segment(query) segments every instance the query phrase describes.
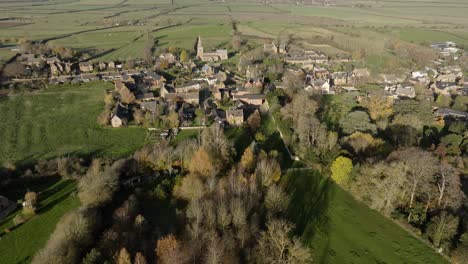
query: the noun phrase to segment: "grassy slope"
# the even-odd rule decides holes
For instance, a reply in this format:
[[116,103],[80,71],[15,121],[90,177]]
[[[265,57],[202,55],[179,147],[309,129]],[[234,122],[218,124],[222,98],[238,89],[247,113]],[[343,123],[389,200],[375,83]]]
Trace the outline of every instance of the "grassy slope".
[[[79,202],[77,198],[71,194],[76,188],[74,181],[58,180],[47,178],[35,179],[33,183],[28,183],[28,190],[39,192],[39,207],[37,215],[25,223],[13,230],[9,233],[2,236],[0,240],[0,252],[9,252],[6,254],[2,254],[1,263],[29,263],[34,253],[43,246],[54,229],[56,224],[63,214],[79,206]],[[12,199],[15,198],[21,198],[20,193],[24,194],[26,190],[25,186],[18,186],[18,188],[7,190],[2,190],[2,192]],[[17,211],[5,219],[0,222],[0,229],[9,228],[13,227],[12,220],[15,214],[20,212],[18,208]]]
[[115,129],[98,127],[96,119],[103,107],[102,99],[106,88],[111,88],[110,84],[100,82],[81,85],[65,85],[51,88],[39,93],[27,94],[0,99],[0,135],[0,162],[9,161],[26,161],[43,158],[48,158],[65,155],[121,156],[131,153],[143,145],[146,132],[144,128],[121,128]]
[[288,181],[288,191],[293,194],[291,210],[291,217],[297,225],[299,233],[304,233],[303,238],[311,247],[316,261],[320,263],[448,263],[442,257],[426,245],[386,218],[359,202],[353,199],[351,195],[332,183],[322,178],[319,174],[315,174],[310,171],[302,171],[300,172],[290,172],[287,177]]

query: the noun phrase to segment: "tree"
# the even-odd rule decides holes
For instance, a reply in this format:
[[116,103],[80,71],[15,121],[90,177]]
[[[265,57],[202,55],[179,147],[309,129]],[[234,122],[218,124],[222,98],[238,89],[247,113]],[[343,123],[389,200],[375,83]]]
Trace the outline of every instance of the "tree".
[[242,167],[243,168],[247,171],[251,171],[254,168],[255,164],[255,160],[256,158],[251,147],[247,147],[244,152],[241,158],[241,162],[240,163]]
[[262,232],[256,248],[256,253],[255,255],[257,263],[262,264],[287,264],[312,263],[312,258],[308,249],[301,245],[300,241],[296,238],[290,239],[290,233],[294,226],[291,224],[283,220],[273,219],[267,223],[267,230]]
[[332,179],[337,183],[341,185],[346,185],[349,180],[353,167],[353,165],[351,159],[341,156],[336,158],[333,162],[331,166]]
[[123,103],[128,104],[133,103],[131,102],[135,101],[135,96],[128,88],[124,86],[119,91],[120,96]]
[[140,125],[144,123],[145,119],[145,117],[143,111],[140,109],[134,109],[133,112],[133,119],[134,119],[136,124]]
[[94,248],[90,251],[90,252],[86,254],[82,261],[82,264],[101,264],[102,262],[102,255],[100,251],[98,249]]
[[179,126],[179,116],[177,112],[172,112],[167,115],[166,123],[167,121],[167,127],[170,128],[175,128]]
[[392,133],[393,138],[396,144],[404,146],[413,146],[418,144],[420,135],[422,131],[424,124],[418,116],[414,114],[399,114],[394,117],[391,123],[390,129]]
[[34,257],[32,261],[33,264],[52,263],[77,263],[81,258],[82,250],[90,246],[94,240],[93,235],[96,230],[97,224],[100,220],[97,210],[86,208],[80,208],[66,214],[61,218],[46,244]]
[[383,161],[375,164],[367,164],[362,167],[359,176],[357,176],[351,190],[355,195],[365,202],[372,208],[381,212],[385,215],[390,215],[398,206],[400,204],[404,197],[407,185],[406,170],[404,165],[397,161],[388,163],[388,162]]
[[446,108],[450,107],[451,101],[451,100],[450,96],[442,94],[439,94],[436,101],[437,106],[440,107]]
[[[408,215],[408,222],[412,221],[411,220],[411,210],[417,193],[422,191],[429,184],[430,184],[433,177],[437,170],[437,161],[430,152],[424,151],[418,148],[414,147],[396,151],[389,156],[389,160],[399,160],[404,168],[406,168],[407,173],[406,173],[409,184],[409,206],[410,212]],[[424,166],[416,166],[419,164],[424,164]]]
[[234,50],[239,50],[241,48],[242,44],[242,40],[240,35],[236,34],[232,36],[231,44]]
[[7,77],[11,77],[9,78],[15,77],[17,78],[23,76],[27,74],[27,71],[24,65],[23,66],[20,62],[14,61],[14,62],[6,64],[3,69],[3,74]]
[[386,119],[392,115],[393,111],[393,99],[389,97],[385,97],[382,95],[375,93],[371,95],[373,96],[367,97],[360,102],[360,104],[364,107],[368,109],[371,119],[375,121],[383,119]]
[[36,192],[28,192],[25,194],[23,206],[23,211],[26,215],[30,215],[35,214],[37,203],[38,197]]
[[116,264],[132,264],[131,259],[130,253],[129,253],[125,247],[124,247],[120,249],[117,259]]
[[451,243],[452,238],[456,235],[458,229],[459,219],[458,217],[448,213],[447,211],[442,211],[441,213],[433,217],[430,221],[427,230],[427,234],[432,242],[436,247],[441,248],[448,249]]
[[370,119],[368,114],[366,112],[362,111],[353,111],[355,112],[351,112],[346,116],[340,120],[340,125],[344,134],[351,134],[356,131],[367,132],[373,134],[377,133],[377,128],[375,124],[370,123]]
[[186,263],[186,258],[182,252],[180,243],[173,235],[169,235],[162,238],[157,241],[156,252],[158,263],[165,264],[181,263],[180,264]]
[[200,199],[203,195],[205,190],[202,182],[199,177],[194,176],[190,174],[189,176],[183,178],[180,184],[176,185],[174,189],[174,194],[176,197],[190,201],[191,200],[196,200]]
[[461,235],[459,243],[457,247],[452,253],[452,259],[453,263],[457,264],[461,264],[468,263],[468,232],[466,232]]
[[247,120],[247,122],[251,131],[253,134],[260,128],[261,124],[261,118],[260,114],[258,110],[257,110],[252,114],[251,114]]
[[188,61],[189,57],[187,52],[186,50],[182,50],[182,52],[180,54],[180,59],[183,63],[184,62]]
[[192,174],[200,176],[210,176],[216,173],[218,169],[216,165],[213,163],[211,158],[207,151],[203,148],[199,148],[193,155],[189,166],[189,170]]
[[454,100],[454,102],[452,108],[459,111],[467,111],[468,105],[468,97],[466,96],[458,95]]
[[384,143],[381,139],[375,138],[370,134],[357,131],[345,138],[347,144],[349,144],[352,148],[355,154],[361,154],[366,151],[370,149],[374,149],[378,148],[384,144]]
[[108,108],[106,108],[98,115],[97,120],[98,124],[102,126],[105,126],[109,124],[111,115],[111,110]]
[[436,180],[437,188],[438,192],[437,205],[443,209],[445,209],[448,205],[454,209],[458,209],[464,197],[463,193],[461,189],[461,183],[459,173],[454,167],[444,162],[438,166],[438,171],[436,175]]
[[266,186],[267,187],[279,181],[281,177],[281,168],[279,164],[275,159],[271,158],[261,158],[258,162],[255,170],[255,174],[257,178],[260,182],[262,186]]
[[202,146],[207,152],[210,156],[211,161],[214,167],[222,169],[223,168],[231,163],[235,150],[231,141],[228,140],[225,135],[223,129],[216,125],[212,125],[212,126],[203,130],[201,137]]
[[83,206],[92,207],[101,205],[111,200],[115,191],[118,189],[119,185],[118,181],[119,177],[119,171],[123,165],[123,161],[117,161],[111,166],[106,165],[103,168],[99,160],[94,160],[86,175],[79,180],[78,187],[78,196]]
[[137,252],[135,256],[135,258],[133,264],[147,264],[146,258],[144,256],[141,252]]

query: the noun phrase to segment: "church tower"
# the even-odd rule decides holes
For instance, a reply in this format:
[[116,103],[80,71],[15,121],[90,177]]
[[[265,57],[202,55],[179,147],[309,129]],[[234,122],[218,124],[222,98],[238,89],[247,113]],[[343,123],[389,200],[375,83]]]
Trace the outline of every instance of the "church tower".
[[202,37],[198,36],[197,45],[197,57],[199,58],[203,57],[204,50],[202,45],[201,38]]

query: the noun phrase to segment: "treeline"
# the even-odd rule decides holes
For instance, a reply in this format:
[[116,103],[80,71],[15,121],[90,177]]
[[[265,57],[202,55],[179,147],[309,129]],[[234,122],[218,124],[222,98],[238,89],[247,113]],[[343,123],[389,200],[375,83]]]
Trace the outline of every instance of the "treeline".
[[428,99],[419,89],[416,100],[404,100],[396,102],[377,91],[364,96],[348,93],[330,96],[315,95],[293,90],[278,90],[268,95],[270,108],[287,143],[302,160],[310,166],[316,168],[352,193],[358,199],[384,214],[399,221],[428,241],[440,252],[450,256],[459,263],[466,263],[467,235],[467,218],[466,195],[462,189],[468,163],[466,152],[468,144],[466,123],[462,121],[437,119],[432,112],[433,100]]
[[[311,249],[304,246],[299,238],[295,236],[295,226],[286,218],[290,199],[279,183],[282,172],[275,152],[267,153],[254,144],[246,148],[242,155],[237,155],[232,142],[226,138],[223,129],[216,125],[204,130],[197,139],[189,139],[172,146],[166,142],[144,147],[129,158],[116,161],[95,160],[75,177],[78,181],[78,196],[81,207],[63,216],[44,248],[35,255],[32,263],[139,263],[312,263]],[[144,184],[128,184],[136,179]]]

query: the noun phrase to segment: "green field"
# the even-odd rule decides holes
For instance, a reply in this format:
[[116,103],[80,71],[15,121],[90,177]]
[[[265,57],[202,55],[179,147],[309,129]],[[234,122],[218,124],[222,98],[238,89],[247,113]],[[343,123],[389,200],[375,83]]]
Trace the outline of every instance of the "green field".
[[424,264],[431,263],[449,263],[445,259],[424,243],[411,235],[379,213],[370,209],[362,203],[358,202],[348,193],[316,173],[305,171],[290,171],[286,177],[288,191],[292,193],[292,198],[290,211],[291,219],[296,223],[298,232],[312,249],[314,260],[318,263],[418,263]]
[[[54,37],[49,43],[81,49],[96,49],[100,51],[116,50],[95,60],[111,60],[143,57],[145,44],[144,36],[148,34],[158,40],[156,53],[165,47],[176,46],[192,50],[196,36],[200,35],[206,40],[204,43],[207,49],[226,45],[231,40],[233,20],[237,23],[238,30],[250,40],[263,42],[275,39],[280,35],[292,34],[303,41],[312,44],[324,44],[315,42],[313,38],[319,36],[327,38],[333,37],[337,44],[321,49],[331,55],[363,48],[368,52],[378,53],[383,51],[385,43],[391,38],[400,38],[405,41],[420,43],[451,40],[464,45],[468,43],[468,3],[464,1],[420,0],[416,1],[338,1],[336,6],[270,4],[251,3],[251,1],[219,2],[204,0],[178,0],[173,6],[169,0],[130,0],[123,2],[119,0],[49,0],[39,1],[27,0],[16,3],[11,1],[2,1],[0,18],[16,18],[3,21],[0,25],[0,38],[40,40]],[[0,56],[9,56],[6,47]],[[163,30],[158,29],[170,25],[175,27]],[[18,26],[7,26],[17,22]]]
[[0,223],[1,233],[6,228],[10,228],[11,232],[7,234],[2,234],[0,241],[0,251],[2,254],[1,263],[29,263],[32,257],[38,250],[44,246],[49,236],[55,228],[55,226],[63,214],[79,206],[79,201],[72,193],[76,190],[76,186],[73,181],[61,180],[54,178],[39,178],[23,184],[16,184],[19,186],[10,186],[8,189],[2,190],[2,193],[11,199],[21,199],[27,190],[39,192],[39,203],[37,215],[16,228],[12,229],[13,225],[12,220],[19,210],[2,220]]
[[25,162],[45,158],[51,158],[64,155],[93,156],[106,156],[117,157],[130,154],[144,144],[146,133],[145,129],[136,127],[120,128],[102,128],[97,125],[96,118],[103,109],[103,98],[105,89],[113,88],[110,83],[97,82],[80,85],[65,85],[48,88],[47,90],[36,93],[27,93],[0,99],[0,136],[0,162]]

